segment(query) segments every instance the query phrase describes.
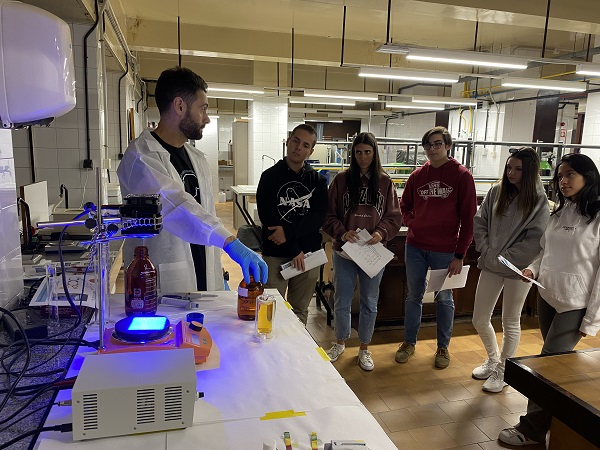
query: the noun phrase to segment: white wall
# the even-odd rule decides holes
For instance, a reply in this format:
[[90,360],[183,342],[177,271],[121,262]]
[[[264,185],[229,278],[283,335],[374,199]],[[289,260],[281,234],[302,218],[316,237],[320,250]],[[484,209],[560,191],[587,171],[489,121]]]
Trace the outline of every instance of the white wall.
[[[59,200],[59,186],[64,183],[69,192],[69,207],[75,208],[88,201],[97,202],[95,170],[82,169],[83,160],[88,158],[86,147],[86,125],[83,56],[83,37],[90,28],[90,24],[69,24],[72,34],[76,81],[76,106],[72,111],[58,118],[48,127],[33,127],[34,160],[35,176],[36,181],[47,180],[49,203],[56,204]],[[111,182],[117,182],[116,171],[118,164],[119,143],[118,112],[121,107],[122,137],[124,151],[129,142],[127,136],[128,108],[135,108],[140,94],[136,96],[130,75],[122,80],[121,101],[118,100],[118,81],[123,72],[110,72],[106,73],[107,91],[107,122],[104,122],[104,106],[100,72],[97,62],[100,58],[100,50],[92,34],[88,40],[88,88],[90,136],[90,154],[94,168],[105,167],[109,158],[111,169]],[[28,130],[12,130],[15,153],[16,183],[17,187],[34,182],[31,173],[32,162],[30,158]],[[140,104],[140,112],[135,111],[134,124],[136,137],[147,125],[143,119],[143,104]],[[104,143],[104,130],[106,126],[108,140]]]
[[[95,179],[94,174],[82,169],[82,161],[87,158],[86,148],[83,53],[83,38],[91,25],[69,24],[72,34],[76,81],[76,106],[72,111],[57,119],[48,127],[33,127],[34,163],[36,181],[48,180],[48,195],[50,203],[57,203],[59,198],[59,186],[64,183],[69,191],[70,207],[77,206],[83,202],[90,201],[96,202]],[[98,90],[97,47],[92,34],[88,41],[88,66],[90,142],[91,158],[94,162],[94,168],[101,162],[100,121],[99,96]],[[19,186],[33,182],[31,174],[32,162],[29,157],[29,147],[28,130],[12,130],[15,151],[16,183]]]
[[0,242],[0,306],[4,307],[23,291],[22,265],[17,207],[17,198],[15,194],[16,186],[11,133],[9,130],[0,130],[0,228],[2,235]]
[[[586,109],[585,122],[582,135],[582,144],[596,145],[600,145],[600,93],[592,93],[588,95]],[[582,149],[581,153],[585,154],[592,158],[598,167],[600,168],[600,150],[596,149]]]
[[248,184],[254,185],[258,184],[262,170],[262,155],[267,155],[273,158],[277,161],[281,159],[283,154],[283,144],[287,138],[288,118],[288,110],[287,99],[278,97],[267,98],[256,99],[250,103],[248,111],[249,117],[248,137],[249,143],[249,173]]

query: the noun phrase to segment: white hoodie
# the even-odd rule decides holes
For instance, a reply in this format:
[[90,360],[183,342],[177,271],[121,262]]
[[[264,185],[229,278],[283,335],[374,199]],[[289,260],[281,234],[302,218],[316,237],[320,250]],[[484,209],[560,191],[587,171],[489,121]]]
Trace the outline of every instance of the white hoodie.
[[574,310],[588,308],[579,330],[588,335],[595,336],[600,328],[600,213],[590,224],[586,222],[590,219],[576,212],[576,204],[567,200],[562,210],[557,214],[551,216],[545,233],[541,240],[542,251],[528,268],[545,288],[539,290],[541,297],[559,313]]

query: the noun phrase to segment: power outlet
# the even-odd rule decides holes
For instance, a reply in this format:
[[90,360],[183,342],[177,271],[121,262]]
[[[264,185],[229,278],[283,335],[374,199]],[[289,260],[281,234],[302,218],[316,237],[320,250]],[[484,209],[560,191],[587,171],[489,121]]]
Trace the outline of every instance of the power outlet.
[[89,159],[85,159],[82,164],[83,168],[83,169],[87,169],[89,170],[93,169],[93,160]]

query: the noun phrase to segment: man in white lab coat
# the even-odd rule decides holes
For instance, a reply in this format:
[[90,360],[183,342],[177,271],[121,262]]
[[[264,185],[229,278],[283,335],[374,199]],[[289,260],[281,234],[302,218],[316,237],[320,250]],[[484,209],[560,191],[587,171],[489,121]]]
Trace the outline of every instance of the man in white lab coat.
[[203,129],[210,121],[208,114],[207,85],[203,79],[189,69],[176,67],[162,72],[156,85],[155,96],[160,115],[160,122],[154,131],[146,130],[128,146],[117,171],[122,194],[159,194],[162,203],[163,229],[158,236],[147,239],[129,239],[125,241],[124,256],[126,265],[132,259],[134,246],[143,245],[148,246],[150,258],[158,269],[160,292],[187,292],[199,290],[222,290],[224,286],[221,262],[221,248],[242,267],[244,277],[248,282],[250,275],[264,283],[267,279],[267,267],[260,256],[245,246],[225,229],[215,211],[209,168],[205,154],[186,142],[201,139]]

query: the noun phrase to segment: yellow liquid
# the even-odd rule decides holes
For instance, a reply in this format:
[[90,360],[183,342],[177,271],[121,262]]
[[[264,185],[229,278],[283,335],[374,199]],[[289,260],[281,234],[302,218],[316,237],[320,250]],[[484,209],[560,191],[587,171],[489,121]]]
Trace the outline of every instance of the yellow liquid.
[[274,303],[270,303],[268,304],[263,304],[259,305],[258,312],[258,320],[257,329],[258,333],[263,334],[268,334],[272,333],[273,329],[273,319]]

